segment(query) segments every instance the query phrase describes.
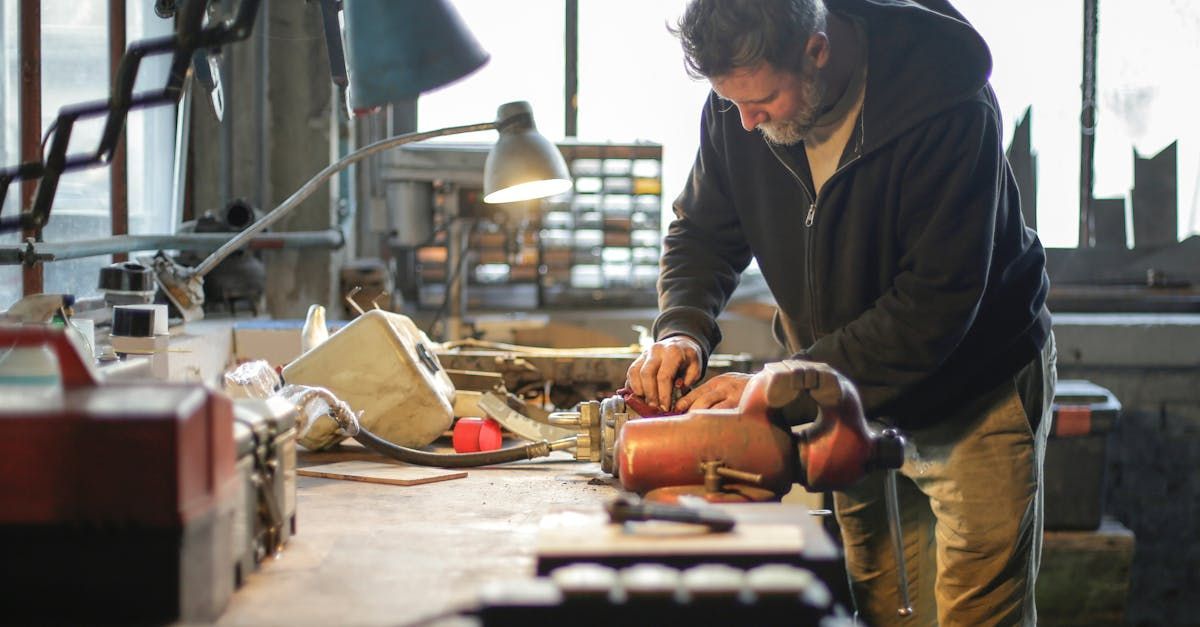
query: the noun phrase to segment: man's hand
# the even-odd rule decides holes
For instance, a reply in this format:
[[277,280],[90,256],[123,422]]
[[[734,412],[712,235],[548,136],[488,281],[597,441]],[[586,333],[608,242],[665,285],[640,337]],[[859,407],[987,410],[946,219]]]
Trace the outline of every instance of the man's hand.
[[647,403],[664,411],[669,411],[675,379],[681,376],[685,385],[690,385],[699,379],[701,372],[701,348],[696,341],[687,336],[677,335],[658,341],[645,351],[632,363],[627,372],[628,383],[635,395],[642,397]]
[[674,410],[679,411],[706,409],[726,409],[738,407],[744,390],[752,375],[741,373],[725,373],[712,378],[680,399],[675,405]]

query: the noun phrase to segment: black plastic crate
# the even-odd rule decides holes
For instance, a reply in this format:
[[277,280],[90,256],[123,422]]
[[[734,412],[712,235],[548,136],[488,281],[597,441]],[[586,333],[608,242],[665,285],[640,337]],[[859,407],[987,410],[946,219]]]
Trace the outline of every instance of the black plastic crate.
[[1053,429],[1048,440],[1044,467],[1045,497],[1044,528],[1048,530],[1093,530],[1099,528],[1104,507],[1104,487],[1108,433],[1113,429],[1119,417],[1121,405],[1111,391],[1085,380],[1062,380],[1058,382],[1053,404]]

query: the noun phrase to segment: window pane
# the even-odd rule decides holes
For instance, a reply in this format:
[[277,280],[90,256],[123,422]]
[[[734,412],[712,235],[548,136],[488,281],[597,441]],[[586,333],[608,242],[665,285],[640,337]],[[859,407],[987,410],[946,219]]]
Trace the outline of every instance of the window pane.
[[989,0],[958,0],[955,4],[988,42],[993,58],[992,84],[1001,105],[1006,143],[1011,140],[1015,125],[1027,107],[1032,107],[1032,145],[1038,167],[1037,179],[1038,231],[1043,243],[1049,246],[1074,247],[1078,240],[1079,135],[1080,89],[1082,57],[1082,5],[1080,1],[1048,2],[1041,0],[1011,0],[1004,2]]
[[1200,98],[1200,38],[1200,5],[1188,0],[1143,0],[1139,2],[1100,2],[1098,52],[1098,110],[1095,177],[1095,194],[1099,197],[1125,197],[1130,207],[1130,191],[1133,187],[1133,151],[1148,158],[1178,139],[1178,232],[1181,237],[1200,231],[1197,213],[1200,196],[1200,121],[1194,113],[1195,104]]
[[578,134],[581,141],[649,141],[663,144],[662,184],[663,226],[672,219],[670,205],[682,189],[698,148],[700,115],[709,87],[707,81],[695,81],[685,73],[680,43],[666,28],[676,22],[686,6],[685,0],[609,0],[605,2],[579,2],[579,101]]
[[[126,123],[129,225],[130,234],[169,233],[174,232],[174,225],[170,224],[170,208],[175,136],[175,117],[176,105],[171,104],[131,112]],[[131,43],[138,40],[167,35],[173,32],[172,20],[158,18],[153,11],[151,2],[127,3],[127,41]],[[135,91],[160,89],[167,83],[171,55],[158,55],[142,60]],[[232,45],[252,45],[249,41]]]
[[[420,97],[418,101],[418,122],[422,131],[494,120],[498,106],[510,101],[525,100],[531,103],[538,129],[552,141],[563,138],[564,6],[562,0],[524,0],[517,5],[486,0],[459,0],[454,3],[468,27],[492,58],[481,69],[454,84]],[[453,136],[446,140],[469,141],[494,141],[495,132]]]
[[[42,0],[42,128],[47,130],[63,106],[107,98],[108,92],[107,3],[66,0]],[[104,165],[66,173],[61,177],[44,237],[47,242],[60,242],[104,237],[110,235],[110,169]],[[109,262],[107,258],[97,257],[44,264],[46,291],[71,293],[80,296],[97,293],[98,268]],[[92,151],[98,145],[104,119],[99,119],[77,124],[72,133],[70,154]]]
[[[19,26],[18,3],[14,2],[0,3],[0,158],[1,168],[18,164],[20,159],[19,100],[20,77],[18,68],[19,44],[18,30]],[[20,266],[0,266],[0,310],[6,309],[21,296],[22,287]],[[0,212],[0,216],[15,216],[20,210],[20,184],[14,183],[10,187]],[[0,246],[16,245],[20,239],[19,233],[0,234]]]

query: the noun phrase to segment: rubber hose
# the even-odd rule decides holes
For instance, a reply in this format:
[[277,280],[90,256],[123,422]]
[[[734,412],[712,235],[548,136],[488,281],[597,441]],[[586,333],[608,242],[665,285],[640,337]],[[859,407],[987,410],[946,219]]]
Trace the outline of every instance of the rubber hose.
[[474,467],[491,465],[548,456],[551,450],[549,443],[545,441],[484,452],[447,454],[433,453],[396,445],[372,433],[364,427],[360,427],[360,431],[353,437],[366,447],[393,459],[417,465],[450,468]]

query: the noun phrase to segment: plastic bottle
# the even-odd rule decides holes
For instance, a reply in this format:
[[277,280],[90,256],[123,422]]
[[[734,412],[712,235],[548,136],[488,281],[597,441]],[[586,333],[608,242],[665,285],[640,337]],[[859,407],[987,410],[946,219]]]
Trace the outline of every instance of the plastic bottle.
[[0,349],[0,403],[6,406],[37,406],[62,395],[62,383],[58,361],[54,352],[47,346],[20,346]]
[[325,319],[325,308],[318,304],[314,304],[309,307],[302,331],[301,340],[302,354],[324,342],[328,337],[328,330]]

